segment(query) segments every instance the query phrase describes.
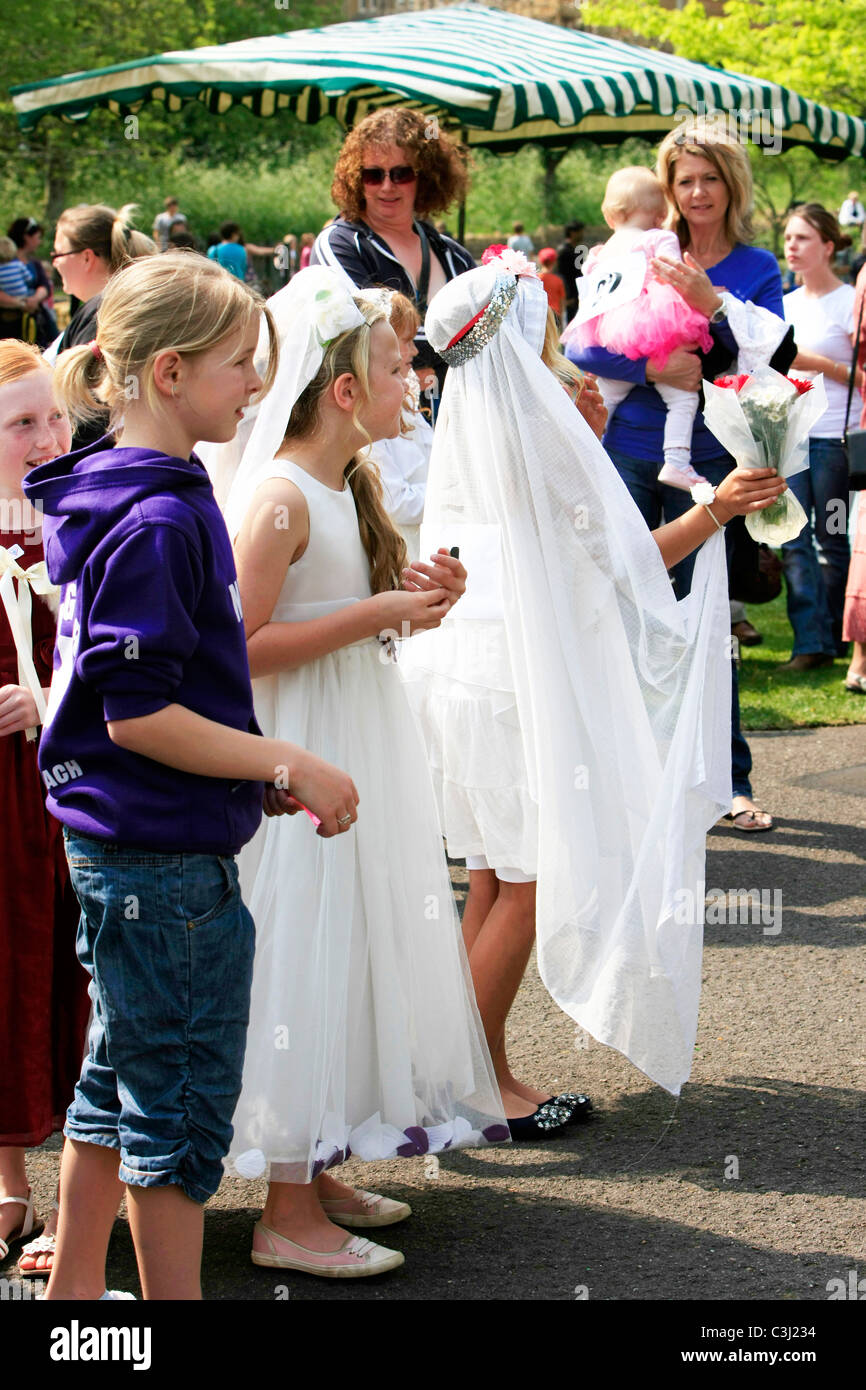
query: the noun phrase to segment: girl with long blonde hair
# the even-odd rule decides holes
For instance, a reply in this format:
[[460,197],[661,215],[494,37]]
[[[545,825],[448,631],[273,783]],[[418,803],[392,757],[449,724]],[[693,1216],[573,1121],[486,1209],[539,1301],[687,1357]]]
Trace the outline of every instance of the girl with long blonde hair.
[[253,1263],[331,1277],[363,1277],[400,1266],[403,1254],[371,1243],[362,1234],[408,1217],[409,1206],[338,1182],[324,1172],[350,1156],[374,1161],[507,1138],[508,1134],[473,998],[438,827],[427,762],[393,659],[394,639],[437,626],[464,589],[465,570],[446,550],[406,572],[404,543],[385,513],[378,473],[363,456],[368,442],[398,433],[404,390],[398,341],[389,323],[387,297],[352,293],[336,275],[317,266],[301,272],[270,303],[280,332],[281,364],[276,383],[262,405],[227,498],[226,521],[234,541],[258,718],[266,734],[280,737],[287,728],[323,757],[343,758],[364,806],[353,833],[311,852],[298,821],[258,836],[240,862],[258,932],[247,1059],[230,1160],[243,1177],[270,1176],[265,1209],[253,1235]]

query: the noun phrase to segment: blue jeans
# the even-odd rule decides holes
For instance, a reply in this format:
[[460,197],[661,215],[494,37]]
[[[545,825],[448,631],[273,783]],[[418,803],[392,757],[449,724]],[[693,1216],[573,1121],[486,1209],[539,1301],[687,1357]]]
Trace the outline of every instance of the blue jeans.
[[[809,467],[789,479],[789,487],[801,503],[807,516],[807,523],[797,538],[782,547],[786,581],[788,618],[794,631],[793,654],[816,653],[835,655],[842,642],[842,621],[850,552],[847,530],[848,508],[848,466],[841,442],[833,439],[811,439],[809,447]],[[818,543],[820,558],[815,548],[814,540]]]
[[[686,489],[673,488],[658,482],[657,475],[661,463],[635,458],[606,446],[608,454],[651,530],[682,515],[693,506],[690,494]],[[733,795],[751,797],[752,793],[749,777],[752,765],[750,749],[741,731],[737,662],[732,662],[732,734],[731,739]],[[696,557],[695,551],[674,567],[671,573],[677,595],[683,598],[690,590]],[[694,465],[697,471],[716,487],[733,468],[735,462],[726,455],[722,459]]]
[[240,1091],[248,1021],[254,947],[254,924],[241,899],[233,858],[192,854],[165,855],[96,840],[64,829],[71,880],[82,909],[77,941],[78,958],[89,974],[93,1016],[86,1055],[64,1131],[68,1138],[119,1150],[119,1180],[132,1186],[179,1185],[190,1199],[203,1204],[218,1188],[232,1135],[231,1121]]

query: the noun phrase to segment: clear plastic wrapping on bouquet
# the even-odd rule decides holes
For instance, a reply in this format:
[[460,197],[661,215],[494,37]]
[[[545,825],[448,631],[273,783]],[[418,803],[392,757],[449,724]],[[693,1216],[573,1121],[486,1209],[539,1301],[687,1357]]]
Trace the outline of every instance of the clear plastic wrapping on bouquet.
[[[790,478],[808,465],[810,431],[828,407],[822,375],[817,376],[806,390],[799,390],[793,382],[768,366],[758,368],[738,389],[704,382],[704,420],[710,430],[742,468],[772,468],[783,477]],[[772,506],[746,516],[746,528],[755,540],[773,546],[779,546],[794,539],[806,523],[806,514],[794,494],[789,489]]]

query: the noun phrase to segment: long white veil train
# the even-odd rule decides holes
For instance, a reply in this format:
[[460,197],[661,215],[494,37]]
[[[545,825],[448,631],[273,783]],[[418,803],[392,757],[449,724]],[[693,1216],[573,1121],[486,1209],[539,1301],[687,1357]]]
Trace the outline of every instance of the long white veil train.
[[[676,1095],[690,1072],[699,1006],[706,832],[729,807],[731,794],[729,618],[724,540],[718,533],[701,548],[689,597],[676,601],[656,544],[608,456],[540,358],[548,302],[539,281],[522,276],[500,327],[482,331],[481,349],[448,372],[434,441],[425,515],[427,541],[461,546],[470,574],[468,593],[440,629],[405,642],[401,662],[426,733],[435,744],[450,723],[444,709],[485,681],[482,621],[503,623],[531,796],[538,807],[537,949],[541,977],[556,1002],[596,1039],[621,1051],[652,1079]],[[513,278],[497,260],[455,279],[438,294],[427,316],[427,338],[443,351]],[[430,747],[433,764],[459,766],[462,751]],[[501,566],[489,562],[491,534]],[[487,558],[472,570],[473,553]]]

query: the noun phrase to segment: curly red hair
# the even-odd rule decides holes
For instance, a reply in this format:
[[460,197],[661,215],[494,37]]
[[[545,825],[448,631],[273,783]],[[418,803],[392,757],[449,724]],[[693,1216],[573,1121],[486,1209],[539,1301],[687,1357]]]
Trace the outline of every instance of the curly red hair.
[[388,108],[370,113],[346,137],[336,163],[331,195],[342,216],[350,221],[363,220],[366,205],[361,178],[364,149],[371,144],[394,144],[405,151],[417,174],[415,212],[421,218],[444,211],[453,203],[464,198],[468,184],[468,150],[442,129],[436,119],[407,108]]

